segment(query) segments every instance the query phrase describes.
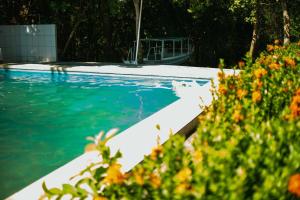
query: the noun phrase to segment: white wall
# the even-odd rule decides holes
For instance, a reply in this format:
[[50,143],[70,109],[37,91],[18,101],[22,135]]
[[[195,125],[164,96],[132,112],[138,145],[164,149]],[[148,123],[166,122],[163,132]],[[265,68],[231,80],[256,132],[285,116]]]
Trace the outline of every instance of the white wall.
[[0,47],[2,51],[2,55],[4,62],[54,62],[57,60],[56,47],[56,26],[53,24],[49,24],[45,25],[0,25]]

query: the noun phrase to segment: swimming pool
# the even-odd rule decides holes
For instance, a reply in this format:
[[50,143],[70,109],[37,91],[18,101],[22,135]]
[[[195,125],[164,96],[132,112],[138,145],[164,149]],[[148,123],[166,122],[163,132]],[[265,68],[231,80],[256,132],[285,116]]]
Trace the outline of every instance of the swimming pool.
[[[85,137],[97,134],[101,130],[107,130],[113,127],[117,127],[123,130],[143,119],[179,98],[173,94],[171,79],[163,79],[139,77],[101,76],[93,74],[88,75],[44,72],[8,71],[0,70],[0,143],[0,181],[1,187],[0,198],[7,196],[69,161],[81,154],[86,143]],[[206,81],[198,82],[204,84]]]

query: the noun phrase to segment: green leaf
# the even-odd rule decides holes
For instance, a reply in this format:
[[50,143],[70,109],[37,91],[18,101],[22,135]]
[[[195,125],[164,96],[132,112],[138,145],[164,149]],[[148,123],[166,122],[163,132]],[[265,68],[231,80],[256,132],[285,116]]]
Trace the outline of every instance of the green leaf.
[[62,190],[58,188],[51,188],[50,190],[49,188],[49,193],[53,195],[61,195],[62,194]]
[[76,186],[77,192],[79,195],[79,196],[84,197],[85,197],[89,194],[88,193],[87,191],[83,189],[78,186],[77,188]]
[[82,184],[86,184],[92,189],[95,194],[97,193],[97,188],[94,182],[91,178],[84,178],[80,180],[76,183],[75,187],[77,188]]
[[63,184],[63,192],[62,190],[63,194],[69,194],[76,195],[77,194],[76,190],[72,185],[68,184]]
[[99,180],[106,171],[106,168],[102,167],[98,167],[100,168],[96,169],[94,176],[95,179],[98,180]]
[[42,187],[45,193],[49,195],[59,195],[63,192],[58,188],[54,188],[48,189],[44,181],[42,184]]
[[44,181],[42,184],[42,187],[45,193],[49,194],[49,191]]

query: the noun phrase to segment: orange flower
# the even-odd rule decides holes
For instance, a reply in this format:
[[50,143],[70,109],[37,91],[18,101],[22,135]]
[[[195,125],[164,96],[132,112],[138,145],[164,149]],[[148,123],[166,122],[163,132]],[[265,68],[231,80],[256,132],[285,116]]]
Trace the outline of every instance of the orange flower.
[[297,95],[293,97],[290,107],[291,111],[292,117],[295,118],[299,116],[300,116],[300,95]]
[[161,180],[159,176],[153,173],[151,173],[150,176],[150,183],[152,186],[152,187],[156,188],[160,187],[161,184]]
[[253,92],[252,95],[252,101],[256,103],[261,101],[262,97],[260,91],[257,90]]
[[121,167],[121,165],[117,163],[114,163],[110,166],[109,167],[107,171],[107,175],[104,179],[103,182],[109,184],[119,184],[123,183],[124,179],[125,179],[125,175],[120,171]]
[[263,82],[259,80],[257,82],[257,87],[260,88],[263,86]]
[[262,57],[261,64],[268,65],[272,62],[272,58],[269,54],[269,56],[265,57],[266,58]]
[[259,79],[263,76],[267,74],[268,73],[267,70],[266,70],[262,68],[258,68],[260,69],[256,69],[254,72],[255,77]]
[[247,90],[239,89],[237,91],[237,95],[240,100],[245,96],[248,94]]
[[219,88],[218,90],[220,94],[225,95],[227,94],[227,90],[225,86],[221,84],[220,83]]
[[278,70],[280,68],[280,64],[276,63],[271,63],[269,66],[270,69],[273,69]]
[[244,118],[245,117],[241,114],[240,110],[235,110],[232,117],[235,122],[237,123],[243,120]]
[[138,185],[142,185],[144,184],[144,180],[143,176],[144,174],[144,170],[143,168],[139,168],[135,171],[134,171],[133,175],[134,175],[135,180]]
[[255,89],[259,89],[263,86],[263,82],[259,79],[258,79],[254,80],[254,82],[252,83],[252,87]]
[[225,76],[225,73],[221,71],[219,71],[218,74],[218,79],[220,80],[224,80]]
[[243,68],[245,66],[245,62],[243,61],[239,61],[238,64],[239,68]]
[[162,154],[163,150],[163,147],[160,145],[156,146],[158,147],[153,148],[151,153],[150,156],[152,160],[156,160],[158,156]]
[[176,174],[175,179],[180,182],[184,182],[190,179],[191,177],[192,172],[190,168],[186,167],[182,169]]
[[137,184],[142,186],[144,183],[144,181],[143,176],[142,176],[139,174],[134,174],[135,180]]
[[285,65],[287,66],[291,66],[292,68],[296,66],[296,63],[294,59],[287,57],[288,58],[284,58]]
[[290,177],[288,185],[288,191],[297,196],[298,197],[300,197],[300,174],[298,173],[299,174],[295,174]]
[[267,51],[271,52],[272,51],[274,50],[274,46],[272,45],[267,45]]
[[296,96],[300,96],[300,88],[296,90],[295,95]]
[[189,188],[190,190],[190,185],[186,183],[182,183],[178,185],[175,189],[175,193],[177,194],[181,194],[185,193]]

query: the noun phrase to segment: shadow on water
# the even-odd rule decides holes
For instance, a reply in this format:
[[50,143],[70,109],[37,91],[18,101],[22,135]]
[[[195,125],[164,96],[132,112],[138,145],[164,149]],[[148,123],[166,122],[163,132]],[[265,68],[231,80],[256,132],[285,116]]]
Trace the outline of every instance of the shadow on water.
[[6,79],[10,77],[10,69],[8,65],[6,64],[0,64],[0,69],[4,69],[2,70],[6,73],[0,74],[0,81],[4,81]]
[[9,72],[10,68],[9,69],[9,64],[3,63],[5,64],[0,64],[0,68],[4,69],[5,72]]
[[56,72],[60,74],[67,74],[66,68],[68,67],[60,66],[54,65],[56,66],[51,66],[50,69],[52,74],[54,74]]

